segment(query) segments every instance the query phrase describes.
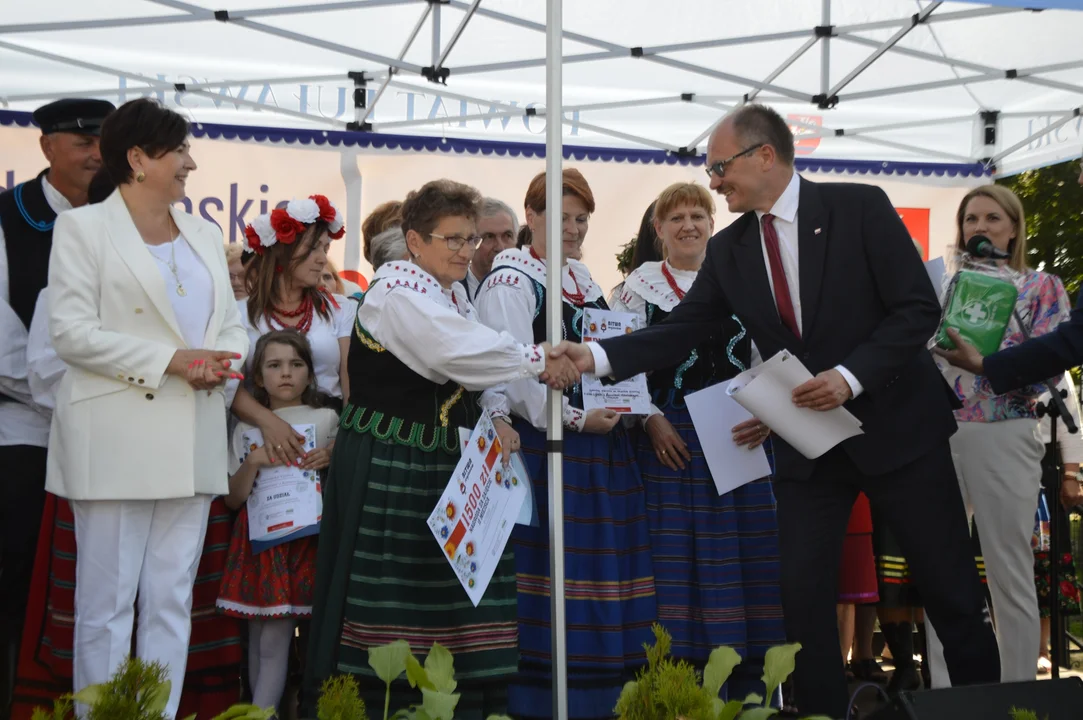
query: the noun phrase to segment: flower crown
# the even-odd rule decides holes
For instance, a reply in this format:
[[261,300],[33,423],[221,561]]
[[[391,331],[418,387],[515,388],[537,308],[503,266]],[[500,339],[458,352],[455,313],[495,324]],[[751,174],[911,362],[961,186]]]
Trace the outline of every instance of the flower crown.
[[299,200],[295,199],[290,201],[285,208],[278,208],[267,214],[263,214],[254,219],[245,229],[246,242],[243,251],[262,255],[265,250],[277,243],[292,244],[303,234],[307,227],[318,221],[323,221],[328,225],[329,237],[333,240],[341,238],[344,234],[344,224],[337,208],[328,198],[322,195],[313,195],[308,198]]

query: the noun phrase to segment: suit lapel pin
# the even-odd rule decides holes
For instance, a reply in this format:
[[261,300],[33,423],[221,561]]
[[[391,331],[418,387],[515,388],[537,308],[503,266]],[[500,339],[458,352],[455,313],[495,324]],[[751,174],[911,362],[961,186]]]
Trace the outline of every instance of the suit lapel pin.
[[815,228],[814,231],[814,235],[818,235],[821,234],[821,228]]

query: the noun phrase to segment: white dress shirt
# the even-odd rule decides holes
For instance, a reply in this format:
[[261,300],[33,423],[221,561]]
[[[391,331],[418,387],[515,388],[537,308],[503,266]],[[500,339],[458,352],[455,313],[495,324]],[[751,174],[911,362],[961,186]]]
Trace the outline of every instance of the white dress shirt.
[[[773,224],[778,236],[780,256],[799,330],[803,331],[802,309],[799,282],[799,247],[798,214],[800,194],[800,176],[794,171],[788,185],[769,211],[774,217]],[[612,367],[603,349],[596,343],[589,343],[589,347],[594,357],[596,375],[612,375]],[[762,218],[765,213],[757,210],[756,215],[765,267],[772,294],[774,299],[774,283],[770,268],[770,260],[763,237]],[[841,365],[835,367],[847,382],[855,398],[863,392],[863,387],[856,377]]]
[[[9,268],[3,229],[0,225],[0,302],[4,306],[0,313],[0,330],[6,346],[3,354],[18,362],[0,363],[0,385],[10,397],[18,398],[21,402],[0,402],[0,446],[23,445],[47,447],[51,413],[45,412],[33,402],[31,389],[28,379],[26,358],[28,331],[10,307]],[[72,208],[70,201],[48,182],[45,176],[41,180],[46,200],[52,210],[58,214]]]

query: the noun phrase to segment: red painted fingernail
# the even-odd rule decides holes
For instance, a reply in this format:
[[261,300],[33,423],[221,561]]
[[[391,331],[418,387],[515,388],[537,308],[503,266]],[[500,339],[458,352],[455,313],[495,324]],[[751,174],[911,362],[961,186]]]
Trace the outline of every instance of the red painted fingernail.
[[241,357],[241,355],[237,353],[233,353],[232,356],[235,359],[240,359]]
[[221,372],[217,372],[214,374],[218,377],[223,377],[223,373]]

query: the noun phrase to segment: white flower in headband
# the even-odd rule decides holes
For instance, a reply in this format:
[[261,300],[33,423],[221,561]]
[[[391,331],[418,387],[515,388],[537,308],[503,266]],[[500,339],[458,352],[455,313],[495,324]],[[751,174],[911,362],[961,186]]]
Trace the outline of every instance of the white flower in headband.
[[341,238],[344,234],[344,224],[340,213],[332,202],[322,195],[314,195],[302,200],[293,199],[283,208],[276,209],[269,214],[259,215],[245,230],[246,238],[245,251],[262,254],[264,249],[277,243],[292,244],[304,233],[306,227],[318,221],[322,221],[328,225],[329,236],[332,240]]

